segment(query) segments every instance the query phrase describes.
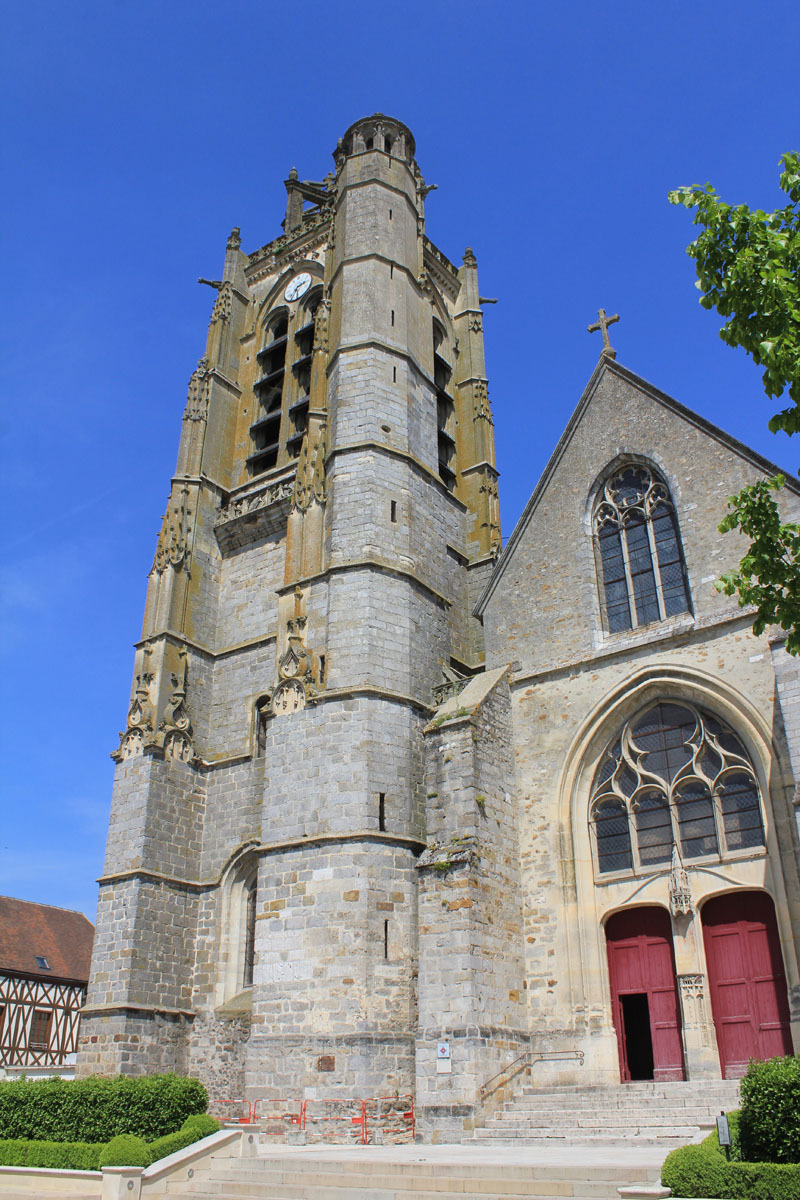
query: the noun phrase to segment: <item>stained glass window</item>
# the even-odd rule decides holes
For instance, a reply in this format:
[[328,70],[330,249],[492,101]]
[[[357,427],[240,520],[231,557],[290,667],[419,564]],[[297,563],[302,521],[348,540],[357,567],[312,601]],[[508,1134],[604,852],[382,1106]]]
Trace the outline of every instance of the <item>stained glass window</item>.
[[595,510],[594,528],[598,551],[598,567],[606,629],[612,634],[659,621],[690,610],[689,594],[675,510],[666,484],[647,467],[629,464],[609,479],[603,487]]
[[669,865],[675,845],[683,860],[723,856],[765,845],[764,827],[758,785],[749,755],[739,738],[721,720],[683,701],[661,701],[633,717],[603,755],[596,771],[591,804],[591,817],[598,867],[600,874]]

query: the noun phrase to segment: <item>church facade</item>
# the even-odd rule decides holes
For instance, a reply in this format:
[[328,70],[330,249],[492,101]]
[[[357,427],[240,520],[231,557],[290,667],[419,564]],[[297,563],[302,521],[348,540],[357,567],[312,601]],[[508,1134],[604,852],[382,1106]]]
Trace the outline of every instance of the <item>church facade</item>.
[[[82,1023],[80,1071],[179,1070],[199,1075],[218,1098],[414,1095],[423,1132],[459,1137],[481,1119],[481,1086],[520,1055],[540,1058],[547,1079],[567,1084],[736,1077],[750,1060],[800,1048],[800,881],[794,778],[800,779],[800,671],[777,637],[752,637],[752,618],[712,586],[742,550],[715,530],[728,495],[774,468],[618,363],[608,345],[528,506],[503,551],[476,261],[470,249],[457,267],[425,236],[425,186],[408,128],[379,114],[351,125],[334,152],[335,171],[319,183],[289,175],[284,233],[250,255],[235,230],[229,239],[204,353],[190,382],[177,466],[151,572],[126,726],[121,734],[90,986]],[[783,502],[796,518],[800,494],[790,485]]]

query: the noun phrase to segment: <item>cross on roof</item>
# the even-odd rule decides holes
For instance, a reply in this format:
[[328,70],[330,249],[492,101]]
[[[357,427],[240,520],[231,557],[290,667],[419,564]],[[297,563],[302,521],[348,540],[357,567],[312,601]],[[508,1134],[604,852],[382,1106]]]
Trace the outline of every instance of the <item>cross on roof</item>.
[[605,310],[601,308],[598,313],[600,319],[595,323],[588,326],[586,331],[591,332],[601,330],[603,339],[603,347],[602,354],[612,358],[616,358],[616,351],[611,347],[608,335],[608,327],[620,319],[618,314],[608,317],[606,315]]

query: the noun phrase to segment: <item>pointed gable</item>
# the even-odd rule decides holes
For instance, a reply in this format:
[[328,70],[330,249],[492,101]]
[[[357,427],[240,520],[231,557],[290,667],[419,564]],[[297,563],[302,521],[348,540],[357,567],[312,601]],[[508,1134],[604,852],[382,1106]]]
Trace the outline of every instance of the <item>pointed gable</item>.
[[[525,670],[538,670],[591,653],[620,635],[609,635],[603,627],[592,533],[592,505],[595,494],[613,466],[629,461],[648,465],[659,474],[669,488],[681,536],[691,596],[691,613],[671,619],[672,626],[717,619],[736,605],[714,589],[714,579],[738,563],[745,541],[734,534],[720,535],[717,528],[730,495],[758,478],[776,473],[779,468],[612,359],[604,356],[599,362],[475,609],[484,621],[487,644],[487,666],[517,658]],[[791,514],[800,514],[800,488],[791,480],[784,496],[784,505]]]

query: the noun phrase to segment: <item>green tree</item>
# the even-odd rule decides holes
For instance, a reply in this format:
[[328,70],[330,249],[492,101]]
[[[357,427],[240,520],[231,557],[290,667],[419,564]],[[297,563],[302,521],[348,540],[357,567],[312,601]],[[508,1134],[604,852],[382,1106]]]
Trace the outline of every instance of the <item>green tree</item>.
[[[763,382],[767,396],[778,397],[787,391],[791,404],[770,419],[769,429],[793,434],[800,431],[800,153],[786,153],[781,160],[780,186],[790,203],[770,214],[744,205],[732,206],[720,200],[711,184],[679,188],[669,193],[669,201],[696,210],[693,222],[704,230],[686,251],[696,262],[701,306],[715,310],[726,319],[719,335],[727,345],[742,347],[764,371]],[[800,655],[800,525],[781,522],[774,494],[786,481],[780,475],[746,487],[728,500],[728,512],[719,526],[721,532],[738,529],[752,540],[736,571],[725,573],[715,586],[726,595],[737,595],[740,606],[756,605],[755,633],[760,634],[767,624],[779,624],[787,633],[786,650]]]

